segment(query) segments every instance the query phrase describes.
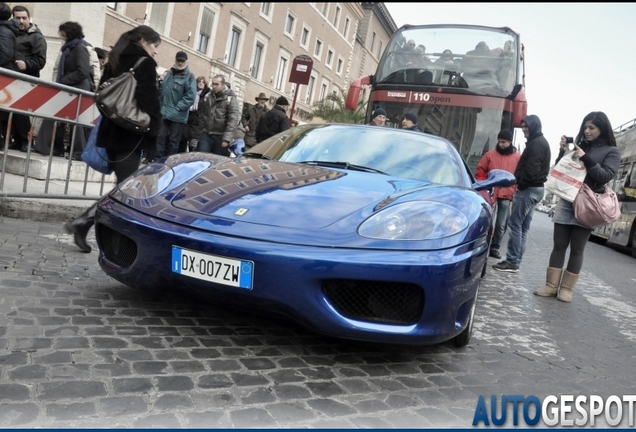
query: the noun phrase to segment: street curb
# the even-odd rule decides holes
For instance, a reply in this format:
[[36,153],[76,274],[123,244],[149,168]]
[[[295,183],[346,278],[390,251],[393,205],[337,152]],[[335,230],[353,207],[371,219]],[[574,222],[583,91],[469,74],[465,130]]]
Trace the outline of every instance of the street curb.
[[79,205],[79,203],[75,205],[59,203],[47,202],[52,200],[40,200],[20,198],[5,198],[0,201],[0,216],[18,219],[26,219],[34,221],[39,221],[59,223],[63,223],[80,215],[94,203],[87,200],[85,206]]

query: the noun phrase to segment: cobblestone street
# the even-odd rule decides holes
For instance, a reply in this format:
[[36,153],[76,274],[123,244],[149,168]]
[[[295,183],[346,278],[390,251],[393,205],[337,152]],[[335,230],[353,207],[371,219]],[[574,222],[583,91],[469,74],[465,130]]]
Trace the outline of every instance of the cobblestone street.
[[[636,279],[624,269],[634,267],[635,260],[621,251],[591,243],[586,250],[586,263],[571,305],[531,295],[533,290],[543,284],[552,237],[552,223],[546,215],[536,212],[526,253],[519,274],[499,273],[489,268],[481,287],[473,338],[467,348],[455,348],[452,342],[430,347],[385,346],[332,339],[312,333],[285,319],[254,315],[208,303],[166,287],[149,292],[129,288],[104,275],[97,263],[97,248],[91,254],[80,253],[59,224],[0,217],[0,371],[0,427],[90,427],[359,428],[471,427],[478,396],[498,395],[597,394],[603,396],[633,394],[636,382],[636,303],[632,292]],[[89,241],[96,246],[92,231]]]

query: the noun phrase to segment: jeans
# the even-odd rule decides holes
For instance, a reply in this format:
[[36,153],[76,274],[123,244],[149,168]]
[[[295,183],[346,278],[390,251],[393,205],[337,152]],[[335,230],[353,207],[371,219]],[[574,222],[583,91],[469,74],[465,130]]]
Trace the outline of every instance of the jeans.
[[178,151],[181,138],[184,129],[186,125],[185,123],[180,123],[164,119],[157,142],[157,147],[156,154],[152,157],[156,159],[176,154]]
[[509,217],[510,213],[510,207],[511,201],[506,199],[497,199],[497,211],[495,225],[494,234],[490,249],[498,250],[500,247],[502,239],[506,231]]
[[201,135],[197,148],[197,151],[202,152],[211,153],[223,156],[229,157],[230,153],[230,147],[222,147],[223,135],[211,134],[204,132]]
[[538,187],[530,187],[521,191],[517,190],[514,196],[512,204],[512,208],[508,223],[509,233],[509,237],[507,247],[507,254],[506,261],[510,264],[517,266],[521,264],[522,258],[525,251],[529,231],[535,207],[544,195],[544,186]]

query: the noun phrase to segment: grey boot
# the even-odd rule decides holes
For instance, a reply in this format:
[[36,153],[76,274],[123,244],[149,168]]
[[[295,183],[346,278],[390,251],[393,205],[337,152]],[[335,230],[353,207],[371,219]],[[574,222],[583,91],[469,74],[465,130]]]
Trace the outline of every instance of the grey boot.
[[534,295],[546,297],[553,297],[557,296],[557,292],[560,284],[563,270],[562,268],[556,268],[548,267],[547,270],[546,281],[546,285],[539,289],[534,291]]
[[571,302],[572,296],[572,292],[579,278],[579,274],[570,273],[566,270],[563,275],[557,299],[563,302]]

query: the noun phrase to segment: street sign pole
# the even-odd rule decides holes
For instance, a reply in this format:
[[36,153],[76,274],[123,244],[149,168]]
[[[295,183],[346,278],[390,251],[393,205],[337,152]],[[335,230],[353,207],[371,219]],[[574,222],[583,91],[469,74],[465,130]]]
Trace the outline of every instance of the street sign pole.
[[294,94],[291,111],[289,118],[289,125],[291,128],[297,96],[298,95],[301,84],[308,85],[313,65],[313,60],[308,55],[300,55],[295,57],[293,62],[289,80],[290,83],[295,83]]

